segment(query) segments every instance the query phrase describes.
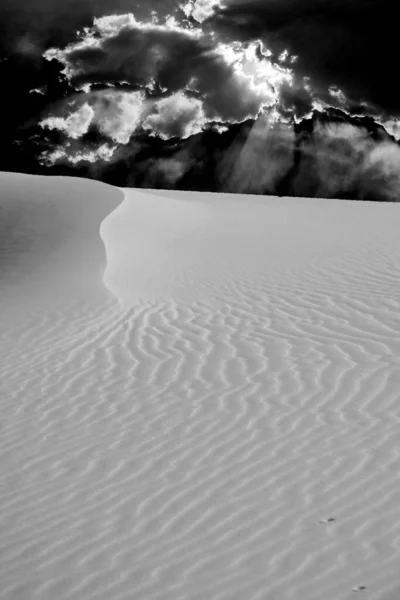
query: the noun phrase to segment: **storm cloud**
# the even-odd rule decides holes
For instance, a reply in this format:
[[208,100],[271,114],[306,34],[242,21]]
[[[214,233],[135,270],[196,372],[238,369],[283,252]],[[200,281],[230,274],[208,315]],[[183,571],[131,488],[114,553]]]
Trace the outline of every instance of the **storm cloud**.
[[385,0],[241,0],[151,0],[143,4],[130,0],[68,0],[61,4],[12,0],[1,7],[0,74],[6,92],[1,96],[2,114],[6,116],[0,147],[3,169],[67,173],[66,169],[119,184],[250,193],[267,193],[396,201],[400,197],[398,180],[400,127],[400,94],[396,81],[396,21],[393,7]]
[[260,52],[259,43],[226,45],[211,37],[203,35],[200,28],[178,25],[175,20],[169,19],[165,23],[151,22],[139,22],[132,13],[126,15],[105,17],[95,20],[92,28],[88,28],[79,40],[61,49],[55,48],[49,49],[44,55],[47,60],[57,59],[64,66],[63,70],[72,87],[89,90],[92,84],[123,83],[145,89],[152,96],[186,92],[202,101],[205,120],[237,122],[256,117],[262,109],[276,103],[280,85],[291,80],[290,70],[271,63],[268,56]]

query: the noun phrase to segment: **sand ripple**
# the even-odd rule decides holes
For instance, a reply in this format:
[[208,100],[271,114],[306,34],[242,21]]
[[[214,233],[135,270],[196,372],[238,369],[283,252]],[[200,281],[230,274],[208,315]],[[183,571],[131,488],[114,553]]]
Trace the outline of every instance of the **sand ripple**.
[[400,298],[396,275],[400,261],[400,244],[387,249],[378,239],[368,252],[361,242],[346,262],[343,252],[323,261],[319,255],[301,264],[288,262],[279,279],[261,265],[258,279],[239,270],[218,283],[218,264],[198,298],[183,298],[198,270],[176,269],[179,286],[172,282],[170,295],[141,298],[131,303],[108,296],[66,302],[63,306],[32,309],[26,315],[5,305],[0,316],[1,458],[0,466],[1,598],[9,600],[157,600],[344,600],[357,594],[370,600],[394,600],[399,595],[398,570],[400,555],[400,413],[399,402]]

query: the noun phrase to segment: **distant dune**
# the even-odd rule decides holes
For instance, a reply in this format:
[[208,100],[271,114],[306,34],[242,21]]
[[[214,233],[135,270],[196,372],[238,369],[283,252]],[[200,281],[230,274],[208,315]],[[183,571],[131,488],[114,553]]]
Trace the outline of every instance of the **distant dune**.
[[397,600],[400,596],[398,569],[400,558],[400,214],[397,204],[120,189],[87,180],[1,173],[0,178],[0,570],[0,600],[344,600],[358,596],[371,600]]

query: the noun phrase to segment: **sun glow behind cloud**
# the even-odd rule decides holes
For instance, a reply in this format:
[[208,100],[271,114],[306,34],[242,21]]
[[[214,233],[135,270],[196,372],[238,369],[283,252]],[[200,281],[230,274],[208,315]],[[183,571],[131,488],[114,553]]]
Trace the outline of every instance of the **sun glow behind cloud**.
[[278,93],[279,89],[283,83],[291,85],[293,82],[293,75],[290,69],[282,67],[272,62],[270,59],[271,54],[262,42],[259,41],[248,44],[244,44],[240,42],[235,42],[231,44],[218,44],[215,51],[220,54],[226,63],[231,66],[235,76],[243,87],[254,92],[260,99],[260,109],[268,106],[272,106],[276,104],[278,100]]

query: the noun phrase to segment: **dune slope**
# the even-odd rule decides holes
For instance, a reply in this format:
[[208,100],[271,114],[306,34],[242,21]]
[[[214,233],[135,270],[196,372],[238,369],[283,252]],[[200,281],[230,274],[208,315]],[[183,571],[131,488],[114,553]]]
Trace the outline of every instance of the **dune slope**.
[[2,428],[0,443],[0,598],[10,600],[104,600],[344,600],[358,595],[372,600],[395,600],[400,593],[397,570],[400,557],[399,400],[400,308],[400,217],[396,204],[129,190],[118,190],[95,182],[2,174],[0,180],[0,310],[0,421]]

